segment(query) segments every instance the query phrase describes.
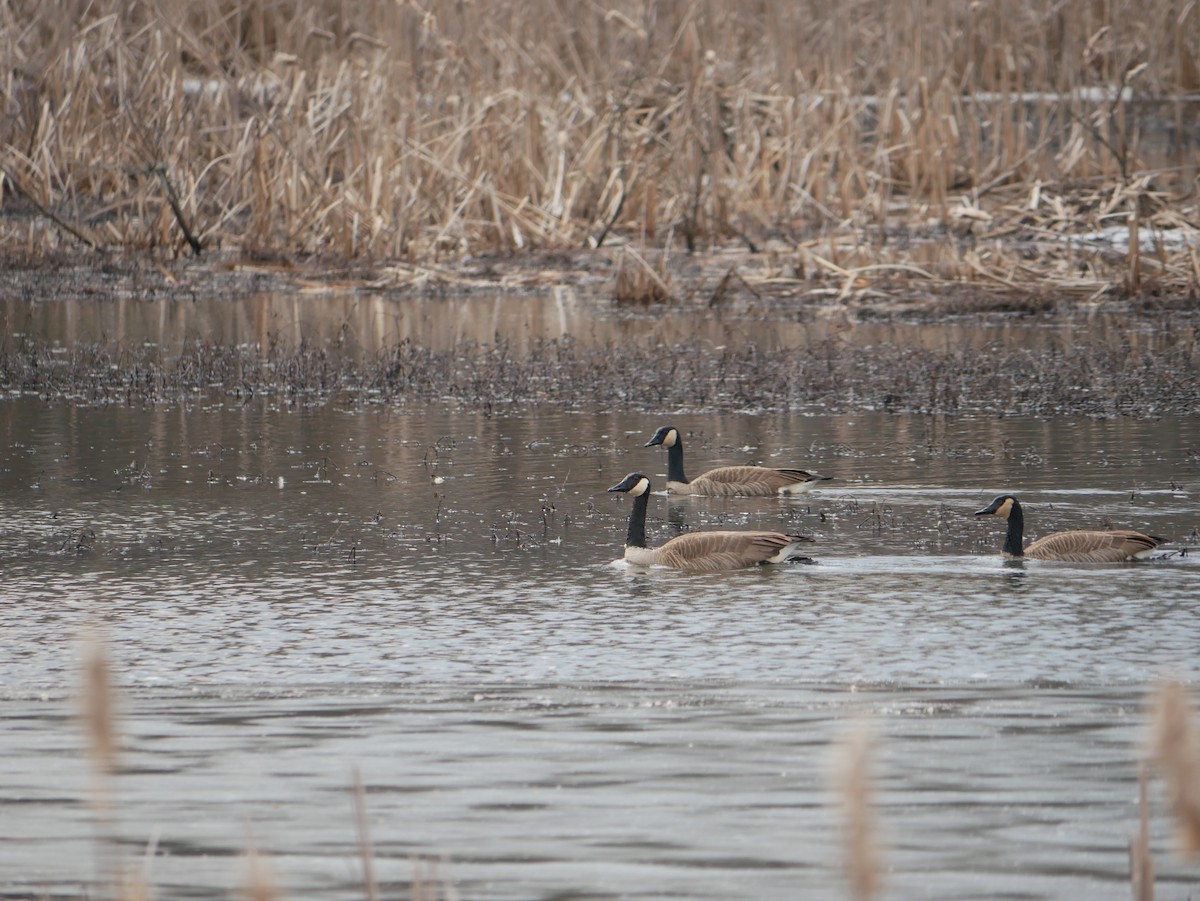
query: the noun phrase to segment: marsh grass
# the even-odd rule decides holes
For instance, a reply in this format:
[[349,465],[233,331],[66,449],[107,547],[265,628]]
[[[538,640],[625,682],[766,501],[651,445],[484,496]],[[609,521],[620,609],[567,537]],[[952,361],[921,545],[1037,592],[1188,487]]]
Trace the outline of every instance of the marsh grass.
[[667,268],[668,254],[660,254],[657,265],[653,265],[631,247],[625,247],[619,255],[616,267],[614,298],[618,303],[647,303],[664,302],[671,299],[672,291],[669,284],[671,277]]
[[[1055,4],[1039,0],[897,4],[881,0],[758,0],[622,0],[590,5],[539,0],[369,2],[204,0],[125,3],[18,0],[0,5],[0,53],[6,61],[0,127],[0,251],[37,255],[67,246],[170,255],[220,253],[254,259],[357,258],[429,263],[482,253],[510,254],[619,245],[702,252],[732,245],[770,258],[776,276],[837,297],[886,290],[894,283],[971,284],[1002,292],[1048,283],[1069,295],[1200,290],[1200,250],[1196,246],[1200,6],[1169,0],[1149,16],[1141,3]],[[632,267],[633,295],[663,290],[652,268]]]

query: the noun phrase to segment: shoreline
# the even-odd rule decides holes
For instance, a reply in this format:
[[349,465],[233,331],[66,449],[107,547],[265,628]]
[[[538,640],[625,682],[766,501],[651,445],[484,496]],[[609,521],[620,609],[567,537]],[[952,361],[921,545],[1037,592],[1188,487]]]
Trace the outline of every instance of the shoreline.
[[[622,404],[628,408],[839,412],[861,410],[930,414],[1136,416],[1200,414],[1200,306],[1187,294],[1081,299],[1045,288],[1026,292],[989,284],[876,281],[870,290],[838,297],[825,276],[772,278],[766,256],[733,252],[675,257],[668,274],[676,295],[666,301],[617,298],[621,249],[475,258],[430,269],[310,259],[185,258],[167,263],[137,256],[67,257],[10,262],[0,277],[0,294],[8,297],[7,339],[0,346],[0,397],[30,396],[82,404],[207,402],[240,404],[261,397],[365,407],[381,404],[449,402],[484,410],[530,405]],[[453,344],[413,335],[349,347],[341,336],[271,332],[264,327],[232,341],[205,335],[202,316],[192,317],[172,348],[151,336],[138,339],[121,317],[102,333],[115,336],[63,345],[33,322],[24,305],[114,301],[143,303],[238,305],[242,299],[275,295],[315,316],[321,304],[359,305],[368,297],[390,310],[393,300],[416,319],[473,317],[470,305],[486,298],[544,297],[556,290],[574,291],[592,302],[571,322],[577,333],[539,334],[530,326],[523,337],[480,328]],[[934,336],[907,344],[882,330],[861,341],[854,328],[873,323],[900,323],[913,334]],[[1025,334],[1000,340],[999,329],[1014,324],[1045,328],[1051,338],[1020,344]],[[962,328],[975,329],[975,347],[962,342]],[[1055,336],[1052,328],[1066,319],[1074,326]]]

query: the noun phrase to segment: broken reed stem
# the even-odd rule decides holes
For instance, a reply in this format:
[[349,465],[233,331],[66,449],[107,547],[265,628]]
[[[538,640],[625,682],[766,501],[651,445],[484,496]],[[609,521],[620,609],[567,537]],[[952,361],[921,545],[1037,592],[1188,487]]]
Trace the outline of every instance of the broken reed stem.
[[413,874],[410,895],[410,901],[436,901],[438,893],[437,888],[436,867],[431,865],[434,874],[427,874],[425,865],[421,858],[415,856],[412,860]]
[[98,638],[90,642],[85,658],[82,714],[87,734],[89,756],[92,766],[92,803],[98,815],[106,820],[110,819],[115,808],[115,799],[113,785],[117,764],[115,704],[110,671],[104,646]]
[[88,643],[84,653],[82,704],[81,714],[86,732],[88,754],[91,764],[91,782],[90,801],[95,819],[97,842],[97,863],[102,881],[113,887],[114,896],[122,901],[133,901],[148,897],[148,890],[144,879],[127,871],[123,863],[120,839],[117,831],[115,781],[118,765],[118,747],[115,694],[105,644],[101,638],[93,637]]
[[[49,220],[61,229],[91,249],[101,253],[107,253],[106,249],[80,229],[40,203],[7,166],[0,165],[0,172],[12,187],[14,191],[26,199],[37,211],[40,215]],[[2,196],[2,185],[0,185],[0,196]]]
[[258,851],[252,835],[248,832],[247,838],[246,859],[247,869],[246,896],[249,901],[278,901],[280,896],[268,859]]
[[1146,768],[1144,764],[1139,766],[1138,791],[1139,830],[1136,836],[1130,839],[1129,846],[1130,868],[1130,877],[1133,901],[1153,901],[1154,891],[1154,869],[1149,847],[1149,836]]
[[175,190],[163,166],[154,166],[153,171],[162,184],[167,196],[168,203],[177,222],[187,242],[191,248],[195,256],[200,256],[202,249],[201,242],[193,233],[185,217]]
[[1157,690],[1154,702],[1152,748],[1153,757],[1166,784],[1168,796],[1175,815],[1180,848],[1188,856],[1200,856],[1200,739],[1193,724],[1187,689],[1177,681],[1164,681]]
[[1141,272],[1140,249],[1139,220],[1137,206],[1138,200],[1135,194],[1131,201],[1132,208],[1127,216],[1128,234],[1128,258],[1127,289],[1130,294],[1137,294],[1141,288]]
[[[631,246],[621,248],[615,277],[614,298],[620,302],[642,303],[665,302],[671,298],[671,291],[666,279],[670,277],[666,271],[667,256],[665,252],[660,256],[659,265],[661,272],[655,270],[646,259]],[[627,261],[630,257],[633,261],[633,266],[627,266]]]
[[359,769],[356,765],[353,769],[353,793],[360,858],[362,862],[364,890],[368,901],[378,901],[378,889],[373,870],[373,852],[370,839],[369,827],[364,788]]
[[869,769],[870,757],[870,734],[866,724],[856,726],[853,733],[838,746],[836,785],[842,802],[844,847],[844,866],[853,897],[859,901],[868,901],[879,888],[879,865],[875,824],[871,809],[872,791]]

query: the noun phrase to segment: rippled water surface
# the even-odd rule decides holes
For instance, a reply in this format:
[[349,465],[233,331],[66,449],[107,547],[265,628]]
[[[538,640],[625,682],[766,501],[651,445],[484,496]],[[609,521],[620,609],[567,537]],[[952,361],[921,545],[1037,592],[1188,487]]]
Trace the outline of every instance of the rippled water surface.
[[[1134,830],[1147,689],[1167,669],[1193,683],[1200,674],[1199,556],[1105,567],[1001,562],[1002,523],[970,516],[1002,489],[1021,495],[1032,533],[1113,522],[1185,542],[1195,533],[1200,425],[1197,421],[946,419],[897,416],[646,416],[549,410],[489,416],[442,407],[372,410],[270,405],[82,408],[27,399],[0,402],[2,596],[0,893],[92,895],[103,868],[87,806],[88,767],[76,714],[84,636],[103,634],[120,689],[119,829],[128,858],[148,867],[158,897],[226,898],[246,881],[245,848],[253,840],[289,898],[364,898],[350,784],[361,773],[377,878],[393,898],[415,877],[451,886],[463,899],[844,898],[832,750],[858,722],[871,731],[885,898],[1128,898],[1127,841]],[[666,459],[643,443],[667,420],[684,430],[689,471],[746,460],[802,466],[836,477],[826,489],[796,501],[651,498],[651,541],[685,528],[775,527],[814,534],[817,564],[698,576],[617,566],[629,504],[604,490],[639,468],[661,483]],[[1152,782],[1152,837],[1160,886],[1177,898],[1200,889],[1200,870],[1172,857],[1168,811]]]

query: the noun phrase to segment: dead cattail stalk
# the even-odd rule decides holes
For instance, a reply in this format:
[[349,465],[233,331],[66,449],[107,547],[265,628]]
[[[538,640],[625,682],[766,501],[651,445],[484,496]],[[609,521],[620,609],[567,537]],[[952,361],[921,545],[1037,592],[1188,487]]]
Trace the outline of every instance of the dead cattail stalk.
[[1189,855],[1200,855],[1200,739],[1192,723],[1187,691],[1183,685],[1174,681],[1164,681],[1157,691],[1154,702],[1152,751],[1154,759],[1166,783],[1168,793],[1176,818],[1181,851]]
[[149,883],[140,875],[135,872],[119,873],[115,886],[115,895],[116,901],[150,901],[152,895]]
[[280,896],[276,882],[267,858],[258,851],[252,836],[248,836],[246,852],[247,873],[245,894],[247,901],[276,901]]
[[[645,259],[632,248],[627,246],[622,249],[618,262],[616,275],[615,298],[618,302],[629,303],[658,303],[668,301],[672,295],[667,282],[666,261],[666,254],[659,259],[659,272]],[[627,260],[632,260],[632,265],[627,265]]]
[[1153,901],[1154,887],[1153,861],[1149,851],[1148,822],[1147,783],[1145,765],[1139,766],[1139,830],[1137,835],[1129,841],[1130,875],[1133,901]]
[[92,764],[93,780],[92,802],[99,813],[105,817],[110,816],[114,807],[113,780],[117,767],[116,711],[110,671],[104,646],[99,639],[94,639],[87,650],[84,668],[83,707],[82,714],[86,729],[89,756]]
[[201,243],[192,230],[182,209],[179,198],[163,166],[157,164],[152,170],[162,184],[167,197],[168,203],[178,225],[194,255],[199,256],[202,250]]
[[859,725],[847,739],[840,743],[836,751],[838,755],[836,782],[843,810],[844,864],[853,897],[862,900],[872,898],[879,886],[879,865],[874,822],[871,809],[872,789],[869,770],[870,752],[870,735],[865,725]]
[[106,253],[105,249],[93,238],[88,235],[80,228],[69,222],[38,201],[28,189],[24,187],[21,181],[8,167],[0,166],[0,174],[14,190],[22,196],[43,216],[48,219],[60,228],[90,248],[101,253]]
[[353,791],[358,841],[363,870],[364,890],[368,901],[378,901],[378,889],[373,870],[373,853],[370,838],[369,827],[364,788],[359,770],[356,765],[353,770]]
[[92,773],[90,800],[95,818],[98,862],[103,880],[113,886],[115,896],[120,900],[139,901],[149,896],[145,880],[127,872],[122,859],[121,845],[116,824],[116,800],[114,784],[118,766],[118,747],[115,694],[104,642],[98,637],[93,637],[84,651],[84,660],[81,716],[84,724]]
[[1200,295],[1200,243],[1196,243],[1191,246],[1188,252],[1191,265],[1191,270],[1190,275],[1192,282],[1190,286],[1190,292],[1194,295]]
[[1140,239],[1139,230],[1139,216],[1137,208],[1137,199],[1135,195],[1131,202],[1132,208],[1127,217],[1128,231],[1127,278],[1127,289],[1130,294],[1136,294],[1140,291],[1141,281]]

